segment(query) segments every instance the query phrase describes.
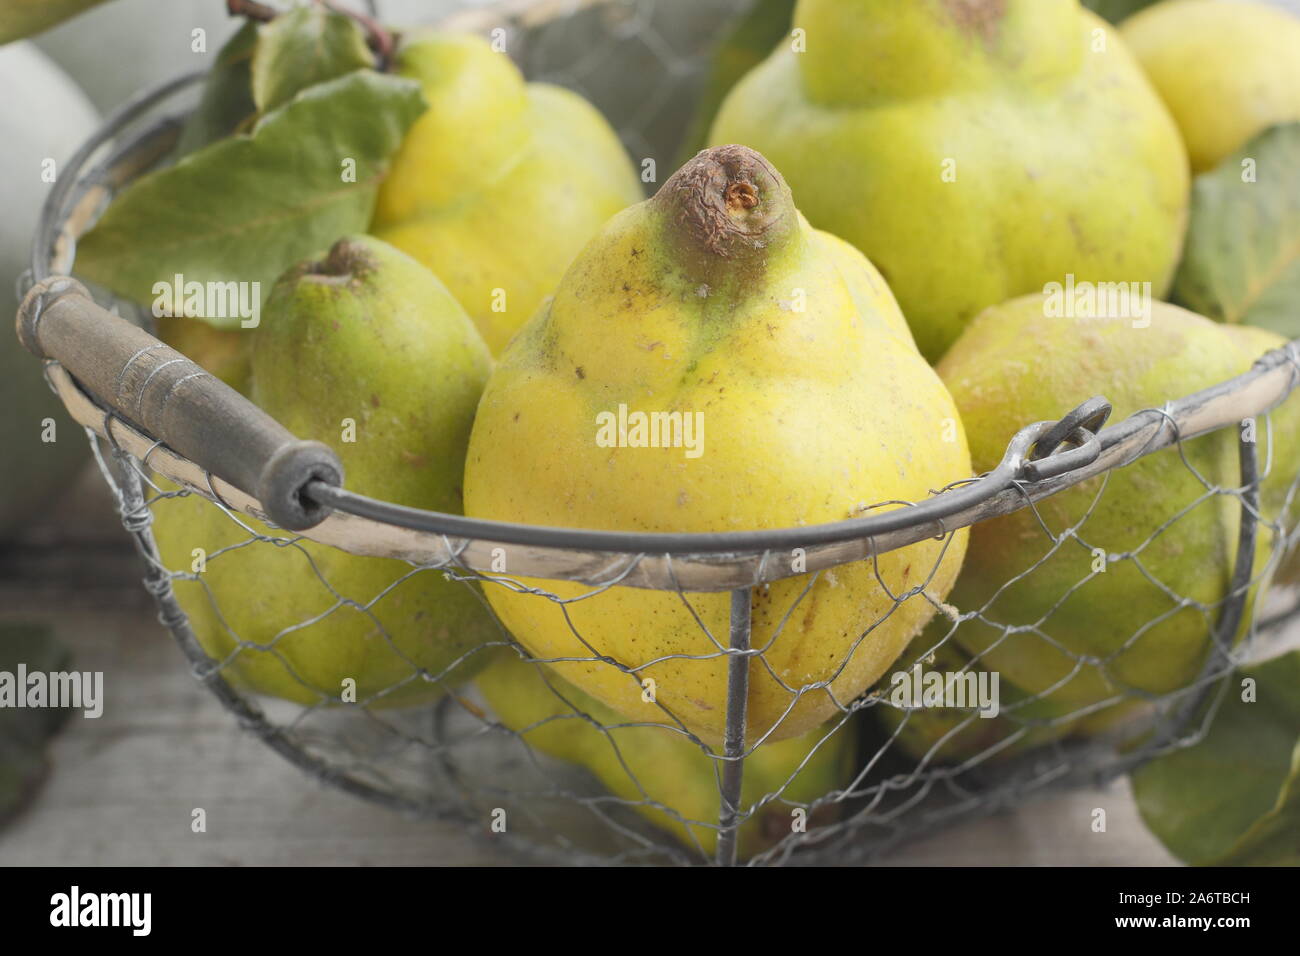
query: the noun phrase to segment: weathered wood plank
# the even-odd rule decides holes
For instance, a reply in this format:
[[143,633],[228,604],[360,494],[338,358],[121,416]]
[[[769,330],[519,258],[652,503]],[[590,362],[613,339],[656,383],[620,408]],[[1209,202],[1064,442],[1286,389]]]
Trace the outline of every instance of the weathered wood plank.
[[[326,788],[300,773],[234,724],[218,703],[191,679],[181,654],[148,608],[41,614],[73,650],[79,668],[105,671],[106,712],[98,721],[75,717],[53,749],[54,771],[32,807],[0,835],[0,865],[299,865],[376,864],[508,865],[519,861],[503,847],[455,825],[409,820]],[[1171,858],[1141,824],[1125,785],[1105,791],[1086,790],[1044,797],[1019,810],[968,823],[901,849],[888,860],[894,864],[1058,864],[1163,865]],[[1098,806],[1108,809],[1108,833],[1095,835],[1089,828],[1091,809]],[[207,834],[190,833],[190,815],[195,806],[207,811]]]

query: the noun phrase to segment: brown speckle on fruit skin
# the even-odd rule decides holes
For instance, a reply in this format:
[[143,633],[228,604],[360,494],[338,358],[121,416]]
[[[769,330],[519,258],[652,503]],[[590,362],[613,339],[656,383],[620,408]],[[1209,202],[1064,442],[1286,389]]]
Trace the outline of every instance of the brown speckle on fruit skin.
[[943,4],[951,18],[959,28],[968,33],[978,34],[981,40],[987,44],[994,40],[999,26],[1006,13],[1006,0],[943,0]]
[[428,463],[427,457],[413,453],[403,449],[400,453],[402,460],[406,463],[415,467],[425,467]]
[[582,366],[575,366],[575,373],[578,379],[581,380],[585,379],[585,372]]

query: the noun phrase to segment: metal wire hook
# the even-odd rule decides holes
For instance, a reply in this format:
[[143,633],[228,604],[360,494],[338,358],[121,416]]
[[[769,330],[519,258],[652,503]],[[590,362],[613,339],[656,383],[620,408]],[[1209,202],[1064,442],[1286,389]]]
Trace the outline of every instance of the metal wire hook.
[[[1022,475],[1025,481],[1035,482],[1058,476],[1093,463],[1100,456],[1101,444],[1097,436],[1111,415],[1112,405],[1104,397],[1095,396],[1081,404],[1052,425],[1034,444],[1022,465]],[[1066,451],[1058,451],[1065,444],[1076,446]]]

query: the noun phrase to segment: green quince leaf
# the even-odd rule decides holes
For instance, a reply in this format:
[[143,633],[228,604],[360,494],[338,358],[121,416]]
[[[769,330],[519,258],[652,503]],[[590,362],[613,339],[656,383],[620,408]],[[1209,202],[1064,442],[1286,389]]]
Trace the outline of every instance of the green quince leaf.
[[1191,219],[1185,253],[1174,282],[1173,301],[1199,313],[1228,323],[1247,323],[1268,328],[1289,338],[1300,337],[1300,122],[1270,127],[1215,169],[1197,177],[1193,186]]
[[[259,282],[263,299],[276,278],[293,263],[323,250],[341,236],[367,230],[379,186],[407,130],[427,106],[416,82],[363,69],[309,88],[259,121],[251,132],[218,141],[134,182],[114,200],[98,223],[79,243],[76,272],[121,296],[146,304],[156,299],[155,283],[170,284],[178,273],[188,283]],[[237,328],[240,316],[208,316],[186,311],[218,328]]]
[[258,24],[248,20],[227,42],[219,52],[215,62],[205,79],[200,102],[183,127],[177,149],[178,154],[183,156],[196,151],[231,134],[256,113],[251,87],[250,66],[259,39]]
[[251,94],[258,113],[263,115],[277,108],[308,87],[334,79],[356,70],[374,66],[374,58],[367,46],[364,34],[356,20],[315,4],[295,7],[262,26],[251,60]]
[[[1195,745],[1166,754],[1138,768],[1131,777],[1139,810],[1150,830],[1180,859],[1197,865],[1300,865],[1300,650],[1241,671],[1225,697],[1205,737]],[[1247,680],[1253,681],[1253,701],[1244,700]]]
[[1113,24],[1117,24],[1132,15],[1153,4],[1159,0],[1083,0],[1083,5],[1108,21]]

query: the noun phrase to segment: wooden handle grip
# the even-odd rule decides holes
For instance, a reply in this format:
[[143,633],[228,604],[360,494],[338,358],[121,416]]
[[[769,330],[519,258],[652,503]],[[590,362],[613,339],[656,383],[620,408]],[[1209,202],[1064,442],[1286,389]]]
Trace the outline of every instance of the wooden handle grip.
[[100,307],[75,279],[55,276],[36,284],[23,300],[18,313],[17,330],[21,343],[37,357],[59,361],[103,407],[153,438],[259,500],[269,518],[281,527],[295,532],[315,526],[330,512],[302,494],[308,483],[316,479],[341,487],[344,469],[332,449],[320,442],[299,440],[248,399],[142,329]]

